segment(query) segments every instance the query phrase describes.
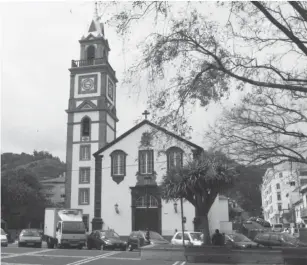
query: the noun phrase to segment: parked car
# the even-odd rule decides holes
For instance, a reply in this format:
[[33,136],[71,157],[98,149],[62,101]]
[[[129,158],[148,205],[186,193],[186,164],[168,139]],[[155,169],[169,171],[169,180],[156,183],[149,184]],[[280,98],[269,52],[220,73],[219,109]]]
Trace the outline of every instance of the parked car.
[[8,246],[8,241],[7,234],[1,227],[1,246],[6,247]]
[[149,231],[149,240],[146,239],[146,231],[133,231],[129,236],[127,243],[127,247],[129,251],[131,251],[138,248],[142,246],[149,245],[162,245],[171,244],[159,234],[158,233],[153,231]]
[[[185,232],[184,233],[184,241],[185,245],[192,245],[199,246],[203,244],[202,235],[202,233],[200,232],[191,232],[187,231]],[[183,245],[183,243],[182,232],[176,232],[172,239],[171,240],[171,244],[176,245]]]
[[42,246],[42,238],[38,230],[36,229],[25,229],[21,231],[21,232],[18,239],[18,247],[27,246],[33,246],[41,248]]
[[127,250],[126,249],[126,242],[120,239],[120,236],[115,232],[111,230],[94,230],[87,238],[87,248],[90,249],[95,248],[100,250],[101,248],[104,249],[112,249],[112,250],[116,249],[120,249],[123,251]]
[[228,245],[229,245],[235,248],[254,248],[259,247],[259,244],[258,244],[254,242],[244,235],[240,233],[235,233],[231,234],[226,234],[225,237],[225,244]]
[[254,240],[257,244],[269,247],[273,247],[277,246],[282,247],[307,247],[307,243],[302,242],[295,237],[287,233],[267,232],[263,233],[257,234]]

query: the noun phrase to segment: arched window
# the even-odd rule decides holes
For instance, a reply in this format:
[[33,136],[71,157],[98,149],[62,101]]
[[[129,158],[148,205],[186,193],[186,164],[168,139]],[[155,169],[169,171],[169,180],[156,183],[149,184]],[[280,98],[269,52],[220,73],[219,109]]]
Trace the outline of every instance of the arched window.
[[178,167],[182,167],[183,163],[183,150],[177,147],[171,147],[166,151],[167,155],[167,170],[170,170]]
[[126,174],[126,154],[124,151],[120,150],[115,150],[110,154],[111,158],[111,175],[114,176],[125,176]]
[[[158,208],[158,201],[154,196],[150,195],[148,196],[142,196],[137,199],[136,204],[136,208]],[[148,199],[148,204],[147,201],[147,197]]]
[[90,136],[91,122],[89,117],[85,117],[82,119],[81,126],[81,136],[85,136],[89,137]]
[[93,46],[89,46],[87,49],[87,60],[93,60],[95,57],[95,47]]

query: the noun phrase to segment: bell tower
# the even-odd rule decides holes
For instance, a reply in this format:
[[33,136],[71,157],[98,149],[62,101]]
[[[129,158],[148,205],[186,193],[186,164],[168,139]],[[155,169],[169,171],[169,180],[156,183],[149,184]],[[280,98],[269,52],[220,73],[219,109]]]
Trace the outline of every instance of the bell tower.
[[92,154],[116,138],[116,124],[118,121],[116,113],[116,85],[117,81],[115,72],[109,63],[108,59],[110,50],[108,41],[105,37],[104,26],[98,17],[96,5],[93,19],[86,34],[79,40],[80,46],[80,60],[72,60],[70,70],[70,91],[68,108],[66,111],[68,115],[67,130],[67,137],[66,158],[67,168],[65,192],[65,206],[68,208],[74,208],[83,209],[83,219],[88,229],[91,229],[91,221],[96,215],[95,222],[101,222],[101,215],[98,219],[96,213],[94,216],[95,170],[95,159]]

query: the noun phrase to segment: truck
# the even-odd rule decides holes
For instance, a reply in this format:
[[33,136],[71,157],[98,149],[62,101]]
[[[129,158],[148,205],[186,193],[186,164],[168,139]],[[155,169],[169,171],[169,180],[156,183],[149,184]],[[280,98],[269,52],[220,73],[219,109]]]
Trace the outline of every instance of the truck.
[[48,248],[53,248],[76,247],[82,249],[86,244],[87,235],[86,234],[86,229],[82,218],[83,214],[82,209],[69,209],[49,208],[45,208],[44,229],[44,236],[47,243]]

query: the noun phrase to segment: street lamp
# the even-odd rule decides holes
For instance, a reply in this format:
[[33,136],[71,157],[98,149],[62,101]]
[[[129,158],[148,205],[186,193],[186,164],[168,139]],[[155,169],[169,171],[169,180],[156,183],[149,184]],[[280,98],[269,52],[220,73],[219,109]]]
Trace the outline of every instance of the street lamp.
[[177,202],[175,200],[174,205],[174,210],[176,214],[178,212],[177,207]]

